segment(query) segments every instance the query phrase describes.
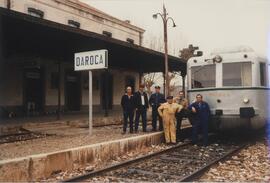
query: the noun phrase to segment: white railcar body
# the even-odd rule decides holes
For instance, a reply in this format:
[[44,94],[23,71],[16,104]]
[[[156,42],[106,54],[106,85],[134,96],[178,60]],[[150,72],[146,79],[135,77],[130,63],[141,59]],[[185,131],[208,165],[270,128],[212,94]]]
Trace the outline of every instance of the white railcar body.
[[211,109],[212,119],[212,126],[219,129],[228,129],[240,127],[246,127],[256,129],[263,127],[266,123],[268,118],[269,81],[268,78],[268,64],[265,59],[259,57],[250,49],[224,52],[217,52],[207,58],[203,57],[191,58],[188,62],[187,66],[188,86],[188,97],[191,102],[194,100],[197,94],[202,94],[206,102],[208,102]]

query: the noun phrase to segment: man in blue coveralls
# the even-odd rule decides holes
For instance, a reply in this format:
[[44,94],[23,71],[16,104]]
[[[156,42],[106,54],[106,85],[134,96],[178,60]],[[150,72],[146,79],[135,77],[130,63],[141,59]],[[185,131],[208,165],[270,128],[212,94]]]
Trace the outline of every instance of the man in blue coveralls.
[[192,112],[193,113],[192,122],[192,143],[195,144],[197,143],[198,139],[198,132],[201,127],[203,134],[203,145],[206,146],[208,145],[208,126],[210,114],[210,110],[209,106],[207,102],[203,101],[203,97],[201,94],[197,94],[196,97],[196,101],[189,106],[189,108]]

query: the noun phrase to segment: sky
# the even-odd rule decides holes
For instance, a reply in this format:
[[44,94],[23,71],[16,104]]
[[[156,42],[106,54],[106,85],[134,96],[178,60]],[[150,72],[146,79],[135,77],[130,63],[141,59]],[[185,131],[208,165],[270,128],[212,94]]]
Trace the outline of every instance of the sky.
[[171,23],[169,23],[168,32],[169,53],[175,55],[179,55],[179,50],[191,44],[198,46],[206,55],[217,48],[231,48],[239,46],[248,46],[254,49],[261,56],[267,56],[267,41],[270,34],[270,0],[81,0],[81,1],[122,20],[129,20],[135,25],[145,29],[143,46],[150,47],[159,50],[163,45],[163,26],[161,18],[153,19],[152,15],[158,12],[162,12],[162,7],[164,3],[169,14],[175,21],[177,27],[173,28]]

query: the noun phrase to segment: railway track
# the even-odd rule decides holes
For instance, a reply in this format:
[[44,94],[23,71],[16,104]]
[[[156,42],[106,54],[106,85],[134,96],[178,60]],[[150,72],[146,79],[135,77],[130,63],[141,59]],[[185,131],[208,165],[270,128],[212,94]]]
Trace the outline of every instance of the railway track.
[[[157,182],[190,181],[195,180],[212,166],[218,162],[233,155],[246,146],[246,144],[240,143],[230,143],[225,140],[216,141],[207,147],[194,146],[189,142],[172,146],[168,149],[148,155],[124,162],[79,176],[63,181],[66,182],[76,182],[80,181],[89,182],[103,181],[108,182],[125,182],[146,181]],[[211,139],[212,143],[216,137],[212,136]]]
[[51,136],[51,135],[35,132],[33,132],[23,128],[20,128],[17,133],[2,135],[0,135],[0,144],[11,143],[21,141],[31,140],[39,138],[43,138],[47,136]]

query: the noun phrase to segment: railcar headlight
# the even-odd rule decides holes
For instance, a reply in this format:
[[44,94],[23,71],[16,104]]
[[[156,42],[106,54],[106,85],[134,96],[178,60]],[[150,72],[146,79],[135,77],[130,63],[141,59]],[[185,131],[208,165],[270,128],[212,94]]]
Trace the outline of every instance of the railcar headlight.
[[248,98],[244,98],[243,101],[245,104],[249,103],[250,100]]
[[216,55],[213,59],[214,62],[217,63],[221,63],[222,61],[222,57],[220,55]]

